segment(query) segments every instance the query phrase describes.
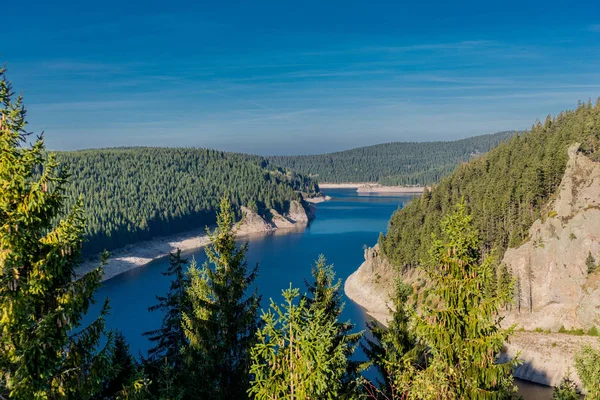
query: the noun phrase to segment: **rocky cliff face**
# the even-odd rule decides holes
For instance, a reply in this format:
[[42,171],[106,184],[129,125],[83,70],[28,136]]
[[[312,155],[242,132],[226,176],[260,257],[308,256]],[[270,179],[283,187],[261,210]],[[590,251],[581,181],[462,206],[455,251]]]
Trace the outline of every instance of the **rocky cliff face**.
[[600,164],[577,152],[578,144],[569,148],[569,159],[564,176],[555,199],[549,203],[543,213],[544,218],[535,221],[529,232],[529,240],[518,248],[507,250],[503,260],[517,279],[517,287],[516,304],[506,318],[506,323],[515,323],[527,329],[541,328],[556,331],[563,325],[567,328],[582,328],[587,329],[594,325],[600,326],[600,271],[588,272],[588,267],[593,270],[600,260]]
[[349,276],[345,283],[344,289],[347,296],[353,301],[361,306],[374,318],[383,325],[387,325],[392,305],[391,298],[394,294],[395,283],[398,278],[401,278],[403,282],[413,285],[419,283],[423,278],[420,269],[412,269],[404,271],[399,275],[398,273],[388,260],[382,255],[379,248],[379,243],[371,248],[366,248],[364,254],[365,260],[357,270]]
[[[298,201],[294,200],[290,202],[290,205],[288,214],[288,218],[292,221],[298,223],[298,222],[305,223],[309,221],[309,215],[304,206]],[[310,205],[307,204],[307,208],[310,209]]]
[[[515,304],[505,317],[504,324],[508,326],[515,324],[528,330],[539,328],[557,331],[562,324],[567,328],[588,328],[594,325],[600,328],[600,229],[600,164],[577,152],[579,145],[573,145],[569,150],[569,159],[564,176],[556,196],[545,208],[544,217],[532,224],[529,240],[518,248],[507,250],[503,259],[519,282],[520,293]],[[597,338],[554,333],[516,332],[506,345],[505,354],[512,357],[519,353],[523,364],[515,369],[516,377],[547,385],[557,385],[569,370],[576,382],[573,355],[584,343],[598,345]],[[397,276],[389,262],[380,255],[378,246],[365,250],[365,262],[344,282],[347,296],[363,307],[380,322],[385,324],[389,317],[389,299],[393,292],[393,280]],[[402,279],[409,283],[414,283],[421,279],[417,269],[402,273]],[[594,260],[595,271],[588,273],[588,264],[592,265],[590,255]]]
[[238,227],[238,234],[255,233],[267,233],[275,231],[275,226],[268,222],[255,212],[244,206],[241,207],[242,215],[242,219],[240,224]]
[[310,219],[314,218],[314,212],[309,204],[305,206],[299,201],[293,200],[290,203],[289,213],[283,215],[275,210],[269,210],[270,217],[267,220],[255,212],[243,206],[241,208],[243,217],[242,222],[238,228],[238,234],[261,233],[268,233],[273,232],[278,229],[295,229],[301,226],[306,226]]
[[364,253],[365,261],[345,282],[344,290],[349,298],[364,308],[370,315],[381,323],[385,325],[389,317],[390,298],[393,293],[393,283],[396,277],[392,267],[386,259],[380,256],[378,244],[372,248],[366,248]]

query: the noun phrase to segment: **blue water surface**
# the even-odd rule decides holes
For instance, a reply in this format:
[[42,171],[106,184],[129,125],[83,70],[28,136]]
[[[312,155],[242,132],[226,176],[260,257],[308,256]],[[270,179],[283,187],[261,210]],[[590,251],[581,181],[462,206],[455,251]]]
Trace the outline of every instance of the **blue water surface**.
[[[262,297],[262,307],[268,307],[271,298],[278,302],[282,302],[281,291],[291,285],[305,290],[304,278],[309,280],[312,266],[320,254],[325,254],[329,263],[333,264],[338,277],[343,281],[364,262],[364,246],[371,246],[376,243],[380,232],[385,232],[391,215],[397,209],[412,199],[413,195],[389,196],[359,194],[353,189],[332,189],[323,191],[333,199],[317,205],[316,217],[304,231],[251,237],[241,240],[249,242],[248,260],[251,265],[259,263],[259,276],[255,282]],[[134,354],[145,354],[150,344],[142,333],[160,327],[161,314],[157,312],[148,313],[147,307],[156,303],[155,295],[165,295],[169,286],[169,278],[161,275],[168,267],[168,258],[161,258],[141,267],[131,270],[106,281],[96,296],[97,300],[109,297],[112,309],[107,321],[108,328],[121,330],[127,339]],[[346,298],[346,303],[342,318],[353,322],[358,330],[364,329],[367,318],[362,308]],[[185,258],[195,258],[199,264],[205,260],[204,249],[198,249],[182,253]]]
[[[338,277],[343,281],[364,262],[364,246],[373,246],[377,241],[380,232],[385,232],[392,213],[412,199],[414,195],[366,195],[357,193],[355,189],[330,189],[322,191],[333,199],[317,205],[316,218],[301,232],[286,233],[282,231],[271,235],[253,236],[239,241],[249,243],[248,260],[250,265],[259,264],[259,274],[256,284],[261,295],[263,308],[268,306],[272,297],[278,304],[282,302],[281,290],[292,286],[305,290],[304,279],[310,279],[311,267],[320,254],[324,254],[334,266]],[[112,308],[106,324],[109,329],[117,329],[123,332],[134,354],[145,355],[151,343],[141,333],[160,327],[161,316],[159,312],[148,312],[148,307],[156,303],[155,294],[164,295],[169,287],[169,278],[161,274],[168,269],[168,258],[161,258],[144,266],[126,272],[106,281],[96,295],[98,300],[108,297]],[[355,331],[364,330],[366,322],[369,318],[361,307],[354,303],[344,295],[346,302],[342,318],[356,324]],[[552,398],[552,390],[547,387],[517,380],[520,394],[526,399],[546,400]],[[204,248],[183,252],[183,256],[201,263],[205,260]],[[370,378],[375,377],[375,371],[369,371],[365,374]],[[90,312],[90,316],[97,315],[98,305]],[[364,358],[360,348],[354,358]]]

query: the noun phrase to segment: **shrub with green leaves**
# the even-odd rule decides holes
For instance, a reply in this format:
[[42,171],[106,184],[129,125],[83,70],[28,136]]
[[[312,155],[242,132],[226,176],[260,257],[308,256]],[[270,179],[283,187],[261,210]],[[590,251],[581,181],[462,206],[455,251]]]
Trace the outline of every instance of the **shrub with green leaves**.
[[580,396],[577,391],[577,387],[574,381],[571,380],[570,375],[566,374],[568,375],[564,377],[559,386],[555,387],[553,393],[553,400],[579,400]]
[[600,400],[600,352],[597,347],[586,345],[575,355],[575,366],[582,383],[583,388],[587,391],[586,398],[588,400]]

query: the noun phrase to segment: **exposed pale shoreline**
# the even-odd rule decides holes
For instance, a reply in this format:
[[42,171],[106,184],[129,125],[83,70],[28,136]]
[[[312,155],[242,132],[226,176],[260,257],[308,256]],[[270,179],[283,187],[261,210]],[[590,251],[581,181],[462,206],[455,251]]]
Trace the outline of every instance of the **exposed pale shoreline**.
[[[174,252],[179,248],[182,252],[201,248],[209,244],[210,241],[204,229],[199,229],[179,234],[158,238],[129,245],[110,252],[110,257],[104,268],[103,282],[130,270],[141,267],[155,260],[167,256],[170,252]],[[306,224],[299,224],[292,227],[286,228],[280,228],[270,231],[265,231],[259,227],[253,228],[246,228],[242,227],[236,234],[236,238],[246,238],[272,235],[287,234],[301,231],[306,228]],[[80,276],[96,268],[99,264],[99,255],[97,260],[91,260],[83,262],[79,267],[76,274]]]
[[[573,380],[580,386],[579,377],[574,373],[575,369],[573,356],[583,345],[598,346],[598,338],[589,336],[578,336],[559,333],[550,333],[527,331],[515,331],[505,345],[502,353],[501,360],[506,361],[518,356],[523,363],[515,368],[514,377],[547,386],[558,386],[565,376],[570,373]],[[391,303],[390,299],[394,289],[393,283],[397,277],[395,270],[380,255],[378,245],[365,250],[365,262],[355,271],[350,275],[344,283],[344,291],[348,298],[363,308],[367,314],[383,326],[387,326],[391,316]],[[416,282],[420,273],[416,270],[404,272],[402,277],[405,282]],[[509,325],[504,322],[505,328]]]
[[[144,266],[154,260],[164,257],[178,249],[182,251],[187,251],[201,248],[210,243],[207,233],[205,229],[197,229],[178,234],[161,237],[128,245],[110,252],[110,257],[104,268],[104,281],[112,278],[129,270]],[[285,234],[304,231],[309,221],[307,211],[297,202],[292,201],[289,215],[284,216],[271,209],[274,218],[271,222],[267,222],[260,216],[244,207],[241,208],[245,215],[244,220],[235,227],[236,237],[240,238],[247,237]],[[94,260],[87,260],[80,265],[76,275],[80,276],[96,268],[99,264],[99,256]],[[309,201],[315,203],[328,200],[328,197],[319,196]],[[314,213],[314,205],[310,205],[308,212]]]
[[357,189],[357,192],[362,193],[422,193],[425,187],[419,186],[386,186],[376,183],[363,182],[353,183],[329,183],[325,182],[323,183],[319,183],[319,187],[323,189]]

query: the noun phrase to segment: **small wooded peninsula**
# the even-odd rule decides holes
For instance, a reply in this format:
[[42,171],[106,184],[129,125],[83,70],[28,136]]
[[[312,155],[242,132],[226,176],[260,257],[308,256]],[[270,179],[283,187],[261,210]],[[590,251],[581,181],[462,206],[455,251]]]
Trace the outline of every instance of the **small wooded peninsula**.
[[238,218],[242,218],[240,206],[246,206],[253,211],[263,215],[271,209],[283,214],[289,211],[291,201],[301,201],[319,194],[318,184],[313,179],[288,169],[278,167],[263,157],[198,148],[138,148],[97,149],[56,153],[56,159],[62,171],[70,177],[65,193],[66,207],[71,207],[81,198],[83,204],[86,227],[85,254],[92,254],[160,236],[170,235],[216,224],[216,213],[220,199],[225,195],[229,197]]

